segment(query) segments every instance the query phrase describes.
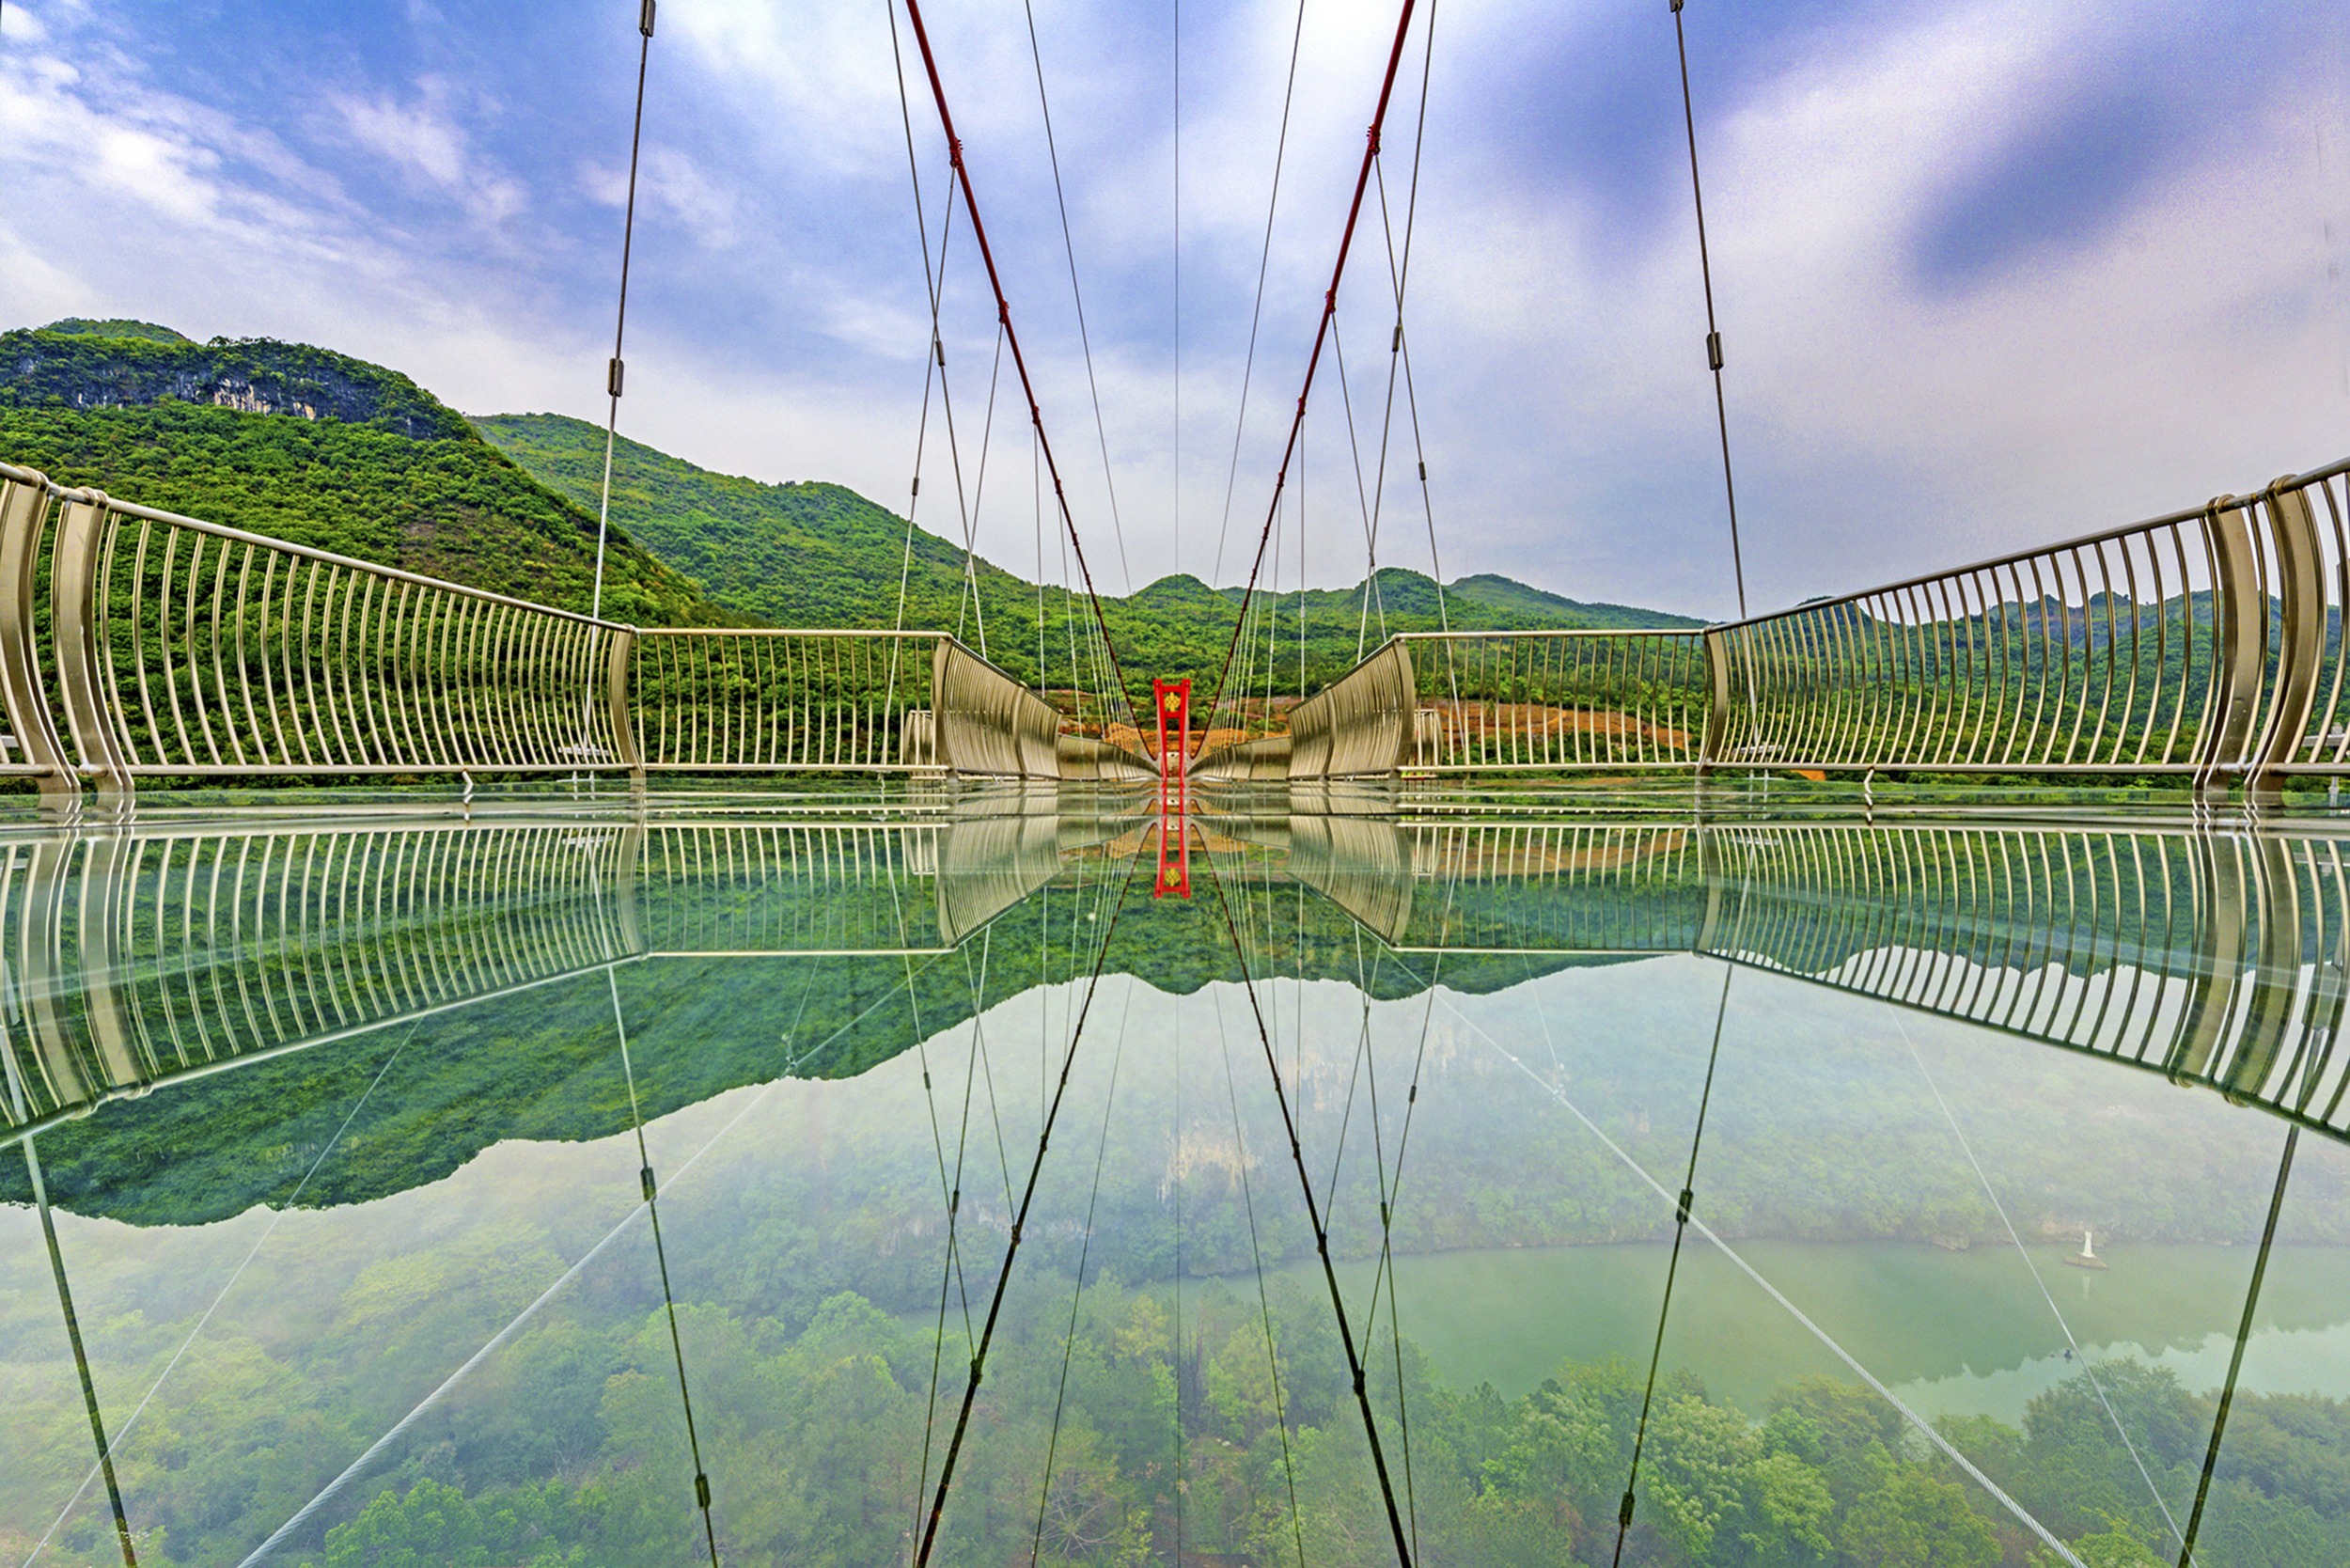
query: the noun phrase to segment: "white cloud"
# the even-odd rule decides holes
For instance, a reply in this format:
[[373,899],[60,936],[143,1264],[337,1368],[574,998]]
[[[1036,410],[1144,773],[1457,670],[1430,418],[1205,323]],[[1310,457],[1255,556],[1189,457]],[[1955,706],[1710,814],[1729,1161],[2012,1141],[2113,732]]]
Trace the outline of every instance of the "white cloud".
[[528,207],[527,192],[521,182],[502,173],[474,150],[471,136],[451,110],[457,95],[445,77],[428,75],[416,84],[417,92],[404,102],[388,93],[330,95],[328,102],[347,139],[390,163],[415,184],[451,196],[477,220],[493,226],[506,223]]

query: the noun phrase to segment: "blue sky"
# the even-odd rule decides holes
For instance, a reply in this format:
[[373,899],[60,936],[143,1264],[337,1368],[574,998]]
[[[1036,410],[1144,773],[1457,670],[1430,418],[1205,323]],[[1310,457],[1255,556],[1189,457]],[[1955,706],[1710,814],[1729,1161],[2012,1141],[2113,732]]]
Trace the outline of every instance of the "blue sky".
[[[1686,15],[1751,597],[1757,609],[2181,506],[2350,451],[2350,15],[2335,6],[1690,1]],[[635,56],[634,0],[479,4],[7,0],[0,22],[0,323],[133,314],[194,334],[308,339],[400,368],[465,411],[602,414]],[[932,0],[928,20],[1081,531],[1105,588],[1184,570],[1235,581],[1260,525],[1396,11],[1363,0],[1308,0],[1249,411],[1226,523],[1238,400],[1296,0],[1195,0],[1174,5],[1034,2],[1119,503],[1111,524],[1020,0]],[[1732,604],[1670,16],[1664,0],[1437,0],[1407,324],[1444,572],[1503,571],[1567,594],[1719,615]],[[664,0],[651,60],[623,431],[699,463],[769,479],[834,478],[902,510],[914,463],[928,323],[885,0]],[[1340,313],[1348,397],[1326,364],[1307,432],[1303,572],[1318,585],[1359,578],[1393,314],[1377,226],[1360,240]],[[967,491],[976,484],[995,323],[959,226],[943,319]],[[1007,376],[975,527],[981,551],[1023,572],[1037,564],[1030,452]],[[1379,558],[1426,569],[1430,552],[1399,404]],[[1423,1],[1384,164],[1400,223],[1428,6]],[[918,75],[909,78],[933,242],[946,160]],[[954,534],[951,474],[933,423],[922,521]],[[1281,582],[1301,571],[1295,509],[1282,518]]]

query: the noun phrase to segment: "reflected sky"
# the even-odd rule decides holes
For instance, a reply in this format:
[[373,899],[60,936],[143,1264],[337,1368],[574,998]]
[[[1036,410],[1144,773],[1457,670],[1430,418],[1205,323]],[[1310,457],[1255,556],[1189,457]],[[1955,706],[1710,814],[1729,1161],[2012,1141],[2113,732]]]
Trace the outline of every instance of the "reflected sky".
[[1738,1562],[1835,1560],[1908,1535],[2060,1560],[2337,1561],[2350,1517],[2331,1476],[2350,1412],[2350,1202],[2339,1047],[2347,955],[2341,843],[2325,825],[2255,832],[2168,822],[1449,814],[1216,803],[1191,822],[1194,897],[1153,897],[1160,824],[1116,796],[988,792],[754,816],[686,807],[24,829],[0,839],[7,1149],[0,1169],[0,1562],[788,1561],[1593,1562]]

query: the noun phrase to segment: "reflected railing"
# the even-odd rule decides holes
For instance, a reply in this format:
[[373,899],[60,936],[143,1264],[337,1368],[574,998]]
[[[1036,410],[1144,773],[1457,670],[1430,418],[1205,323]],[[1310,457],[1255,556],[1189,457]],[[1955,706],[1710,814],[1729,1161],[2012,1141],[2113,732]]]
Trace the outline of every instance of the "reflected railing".
[[999,809],[999,803],[936,820],[820,823],[644,820],[263,827],[88,827],[0,842],[0,1056],[8,1076],[0,1121],[9,1139],[163,1085],[463,1008],[622,963],[675,958],[909,958],[951,952],[1060,872],[1065,852],[1091,848],[1129,826],[1123,817]]
[[1325,832],[1291,830],[1289,869],[1398,951],[1411,953],[1620,954],[1697,952],[2161,1073],[2350,1139],[2350,1052],[2341,1043],[2350,982],[2350,885],[2340,840],[2326,835],[2129,825],[1770,823],[1412,824],[1355,817]]

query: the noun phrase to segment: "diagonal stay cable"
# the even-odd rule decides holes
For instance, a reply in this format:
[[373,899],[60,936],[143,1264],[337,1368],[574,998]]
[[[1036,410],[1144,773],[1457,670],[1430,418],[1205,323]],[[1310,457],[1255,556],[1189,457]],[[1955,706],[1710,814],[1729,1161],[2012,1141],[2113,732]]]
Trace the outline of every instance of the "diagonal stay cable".
[[1042,424],[1041,406],[1010,314],[1009,302],[978,206],[961,139],[956,133],[935,57],[922,16],[919,0],[905,0],[908,15],[948,144],[951,165],[997,307],[997,313],[1027,404],[1028,416],[1053,485],[1058,509],[1094,614],[1094,619],[1114,673],[1120,704],[1131,713],[1133,704],[1074,523],[1056,458]]
[[1233,631],[1208,709],[1213,713],[1222,697],[1243,629],[1248,602],[1254,597],[1292,462],[1297,456],[1312,385],[1337,308],[1337,299],[1380,144],[1381,135],[1417,0],[1402,0],[1396,30],[1331,275],[1266,515]]
[[1222,877],[1209,862],[1209,877],[1233,945],[1292,1153],[1350,1372],[1353,1390],[1363,1422],[1396,1551],[1401,1568],[1410,1568],[1412,1554],[1402,1515],[1399,1509],[1376,1420],[1367,1392],[1365,1373],[1330,1255],[1327,1231],[1308,1173],[1289,1100],[1244,946],[1222,886]]
[[1040,1493],[1038,1513],[1031,1544],[1031,1568],[1037,1568],[1041,1556],[1042,1537],[1056,1463],[1074,1341],[1098,1203],[1098,1199],[1131,1008],[1133,988],[1130,984],[1121,1007],[1119,1031],[1113,1056],[1076,1272]]
[[1104,419],[1073,249],[1073,241],[1062,181],[1031,0],[1023,0],[1047,146],[1082,351],[1097,431],[1113,528],[1128,593],[1133,591]]
[[708,1553],[713,1568],[718,1568],[710,1482],[699,1446],[697,1427],[694,1415],[676,1307],[660,1221],[656,1178],[650,1163],[615,969],[605,969],[629,1100],[632,1124],[640,1162],[639,1178],[643,1201],[650,1222],[672,1345],[691,1459],[695,1468],[695,1496],[704,1522]]
[[414,1023],[279,1207],[273,1211],[268,1223],[129,1416],[114,1432],[106,1450],[91,1467],[55,1521],[19,1567],[27,1568],[40,1555],[91,1484],[119,1449],[147,1408],[208,1325],[227,1295],[299,1200],[421,1027],[420,1018]]
[[1236,1158],[1250,1235],[1253,1269],[1260,1301],[1261,1332],[1265,1342],[1269,1379],[1274,1397],[1276,1422],[1281,1443],[1283,1472],[1299,1568],[1304,1568],[1305,1560],[1292,1449],[1287,1424],[1286,1406],[1270,1309],[1259,1229],[1253,1204],[1253,1191],[1248,1173],[1250,1164],[1237,1104],[1236,1083],[1231,1065],[1229,1040],[1223,1028],[1221,993],[1215,995],[1219,1040],[1234,1131]]
[[1619,1508],[1618,1531],[1611,1562],[1621,1564],[1628,1530],[1635,1513],[1637,1480],[1643,1453],[1680,1259],[1694,1201],[1694,1181],[1717,1065],[1734,965],[1725,962],[1721,993],[1684,1182],[1675,1210],[1675,1229],[1645,1386],[1626,1482]]
[[655,27],[656,0],[641,0],[639,20],[640,54],[633,120],[630,164],[625,200],[623,243],[616,318],[615,347],[607,368],[608,410],[606,442],[600,493],[599,519],[590,618],[600,620],[619,401],[622,394],[624,368],[622,354],[642,126],[650,42]]
[[2073,1355],[2079,1360],[2101,1404],[2175,1541],[2184,1545],[2186,1539],[2096,1373],[2020,1237],[2009,1215],[1902,1019],[1898,1012],[1894,1014],[1896,1027],[1916,1065],[1994,1209],[2060,1327]]
[[[647,1212],[641,1198],[602,1238],[485,1343],[240,1562],[236,1568],[249,1568],[266,1559],[507,1342],[603,1254]],[[769,1082],[670,1175],[673,1185],[706,1154],[766,1102],[783,1077]],[[895,986],[814,1047],[809,1056],[847,1035],[899,993]],[[917,974],[925,971],[938,960],[933,956]]]
[[1747,616],[1747,600],[1737,521],[1722,375],[1724,363],[1711,282],[1710,262],[1703,214],[1683,13],[1684,0],[1669,0],[1674,22],[1692,183],[1692,188],[1708,326],[1707,353],[1716,393],[1733,565],[1740,618]]
[[[1706,1224],[1693,1215],[1688,1223],[1695,1231],[1897,1412],[1937,1450],[1986,1491],[1998,1504],[2072,1568],[2086,1568],[2076,1552],[1996,1482],[1836,1340]],[[1640,1182],[1669,1202],[1676,1198],[1555,1085],[1546,1081],[1468,1014],[1448,1002],[1446,1009],[1564,1108]]]
[[1209,581],[1219,576],[1236,484],[1238,463],[1253,375],[1253,360],[1258,339],[1273,234],[1301,45],[1306,0],[1299,0],[1292,38],[1276,158],[1257,280],[1233,443],[1214,568]]
[[943,1513],[984,1371],[984,1363],[1010,1283],[1026,1219],[1034,1199],[1051,1133],[1065,1096],[1087,1019],[1100,982],[1110,944],[1141,858],[1138,853],[1132,861],[1103,937],[1051,1101],[1045,1112],[1037,1148],[1017,1209],[1012,1215],[1009,1241],[976,1349],[958,1416],[942,1465],[941,1471],[915,1561],[916,1568],[925,1568],[931,1560]]

